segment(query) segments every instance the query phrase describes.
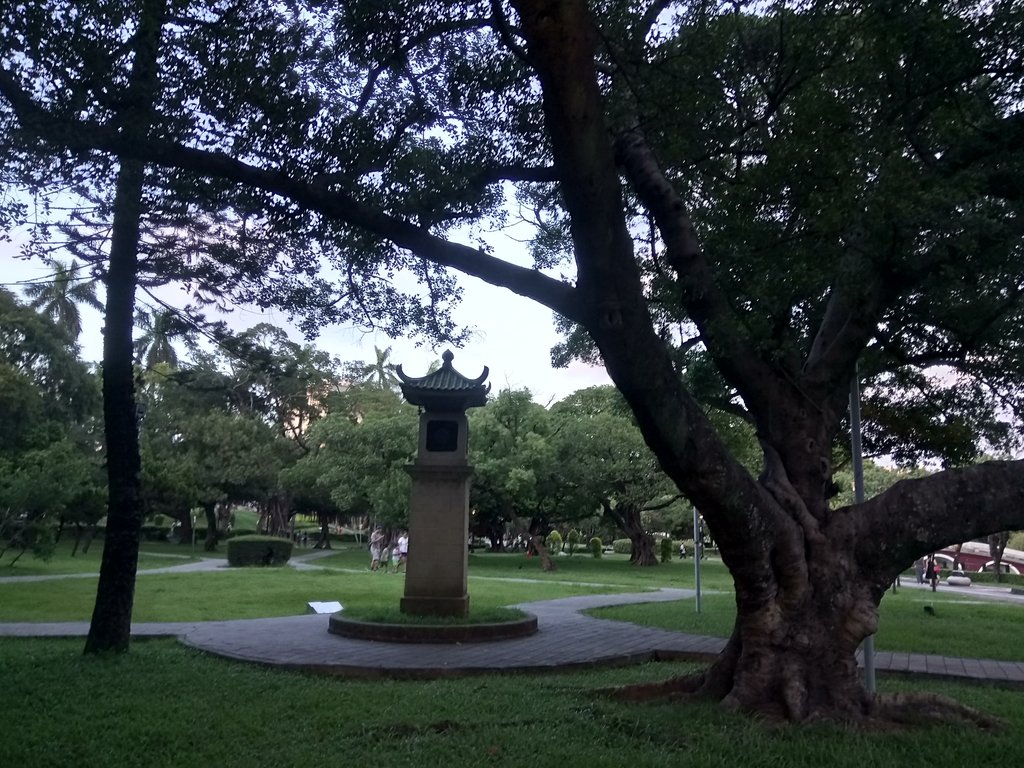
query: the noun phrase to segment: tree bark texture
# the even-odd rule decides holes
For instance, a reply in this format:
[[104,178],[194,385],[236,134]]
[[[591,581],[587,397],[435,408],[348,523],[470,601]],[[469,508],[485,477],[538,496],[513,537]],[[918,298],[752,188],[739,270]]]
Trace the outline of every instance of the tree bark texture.
[[630,564],[642,567],[654,566],[659,563],[655,550],[654,539],[644,528],[642,521],[640,507],[635,505],[624,505],[613,507],[607,503],[603,505],[605,515],[613,521],[626,535],[630,539],[631,545]]
[[86,653],[128,650],[142,517],[139,442],[134,386],[132,331],[134,326],[134,301],[137,273],[137,258],[144,168],[140,161],[130,160],[122,163],[116,182],[114,223],[107,280],[103,353],[103,403],[109,496],[104,548],[95,604],[85,648]]
[[332,549],[330,538],[330,532],[329,527],[332,517],[323,514],[319,515],[320,531],[316,542],[313,547],[315,549]]
[[[674,482],[701,511],[735,581],[737,620],[728,648],[703,678],[702,691],[730,707],[801,721],[818,718],[859,719],[872,715],[875,701],[861,685],[854,656],[861,641],[877,629],[879,601],[894,577],[917,557],[951,543],[949,530],[966,539],[989,532],[1004,518],[1024,519],[1024,467],[1019,463],[991,464],[899,484],[885,494],[855,508],[830,510],[831,446],[839,427],[856,358],[874,328],[885,288],[868,280],[848,295],[839,290],[805,364],[767,356],[751,347],[695,237],[685,205],[662,174],[641,133],[628,125],[613,149],[594,64],[597,44],[585,2],[516,1],[530,56],[543,89],[545,116],[574,242],[582,323],[596,343],[611,377],[630,405],[646,440]],[[753,417],[765,456],[765,469],[759,480],[748,475],[723,446],[697,403],[682,387],[651,321],[624,217],[618,167],[655,218],[686,309],[726,379],[739,392]]]
[[[133,347],[134,309],[145,168],[141,159],[122,159],[116,179],[109,268],[107,277],[103,355],[103,405],[109,493],[106,532],[95,605],[85,646],[85,653],[124,652],[129,648],[136,572],[143,513],[140,482],[140,461],[137,415],[134,392]],[[157,64],[162,26],[166,11],[166,0],[149,0],[143,6],[133,42],[135,56],[125,102],[127,106],[119,117],[125,135],[139,137],[146,132],[158,88]]]
[[218,539],[218,522],[215,503],[208,503],[203,506],[207,529],[204,544],[204,550],[208,552],[215,552]]

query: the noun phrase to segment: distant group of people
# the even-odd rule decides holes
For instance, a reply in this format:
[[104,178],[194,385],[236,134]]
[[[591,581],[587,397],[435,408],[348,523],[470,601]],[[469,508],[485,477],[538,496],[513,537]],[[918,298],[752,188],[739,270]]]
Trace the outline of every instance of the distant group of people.
[[371,563],[370,571],[389,571],[397,573],[406,565],[408,557],[408,533],[402,530],[395,541],[389,542],[383,529],[377,528],[372,533],[369,540],[369,546]]

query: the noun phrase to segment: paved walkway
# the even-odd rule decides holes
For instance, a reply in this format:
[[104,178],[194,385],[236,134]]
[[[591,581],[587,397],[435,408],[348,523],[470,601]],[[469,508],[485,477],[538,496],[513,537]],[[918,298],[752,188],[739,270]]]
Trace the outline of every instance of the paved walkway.
[[[692,589],[663,589],[655,592],[579,596],[517,605],[538,617],[538,632],[531,637],[480,643],[454,644],[418,644],[388,643],[347,638],[327,632],[329,616],[312,614],[289,617],[225,621],[132,624],[133,637],[175,636],[188,646],[220,656],[255,663],[350,676],[422,678],[502,671],[536,671],[670,659],[711,659],[721,651],[725,639],[701,636],[588,617],[582,613],[592,608],[632,603],[674,601],[695,597]],[[887,652],[875,653],[875,670],[1024,685],[1024,663]],[[86,636],[88,622],[0,624],[0,636],[28,637],[49,636]],[[223,561],[209,560],[147,571],[148,573],[214,570],[223,566]],[[974,598],[1013,599],[1006,590],[968,588],[962,591]],[[310,568],[321,552],[299,556],[296,567]]]

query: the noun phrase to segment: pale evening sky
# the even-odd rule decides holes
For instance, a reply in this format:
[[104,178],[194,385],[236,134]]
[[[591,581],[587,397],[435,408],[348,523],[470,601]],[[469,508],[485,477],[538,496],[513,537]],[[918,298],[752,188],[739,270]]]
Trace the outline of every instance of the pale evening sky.
[[[490,368],[489,381],[494,392],[507,387],[530,389],[536,401],[546,405],[588,385],[611,383],[603,369],[576,363],[565,369],[552,369],[549,350],[560,339],[555,332],[552,313],[537,303],[470,277],[459,276],[464,292],[463,302],[456,312],[456,320],[477,330],[463,349],[453,349],[455,369],[472,378],[478,376],[485,364]],[[416,347],[413,341],[403,338],[391,340],[381,333],[366,333],[355,327],[326,327],[313,344],[342,360],[375,360],[374,347],[392,347],[391,362],[402,364],[407,375],[424,375],[432,361],[438,360],[446,347]],[[45,280],[51,272],[41,261],[26,261],[17,257],[17,246],[4,242],[0,246],[0,283],[19,293],[18,281]],[[211,319],[225,319],[234,329],[242,329],[264,321],[288,328],[293,339],[302,343],[302,334],[289,327],[285,313],[238,306],[233,313],[220,316],[211,313]],[[102,355],[102,315],[86,306],[82,309],[83,331],[80,341],[83,360],[98,361]],[[159,296],[173,306],[182,306],[172,290],[165,289]],[[152,304],[152,300],[141,290],[136,297],[140,304]],[[57,254],[58,260],[70,260]],[[513,243],[508,250],[518,250]]]

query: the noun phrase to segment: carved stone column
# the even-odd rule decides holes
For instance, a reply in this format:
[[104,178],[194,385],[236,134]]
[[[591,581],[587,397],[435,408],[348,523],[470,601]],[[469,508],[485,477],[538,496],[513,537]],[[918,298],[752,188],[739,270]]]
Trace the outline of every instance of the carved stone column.
[[467,408],[485,405],[488,388],[483,383],[489,373],[486,367],[478,378],[469,380],[452,367],[453,353],[445,351],[441,369],[421,378],[407,377],[398,365],[402,391],[407,401],[421,408],[418,451],[415,463],[407,468],[412,480],[409,516],[409,552],[404,596],[400,604],[404,613],[445,616],[462,616],[468,613],[469,597],[467,588],[469,485],[472,469],[467,463],[468,431]]

